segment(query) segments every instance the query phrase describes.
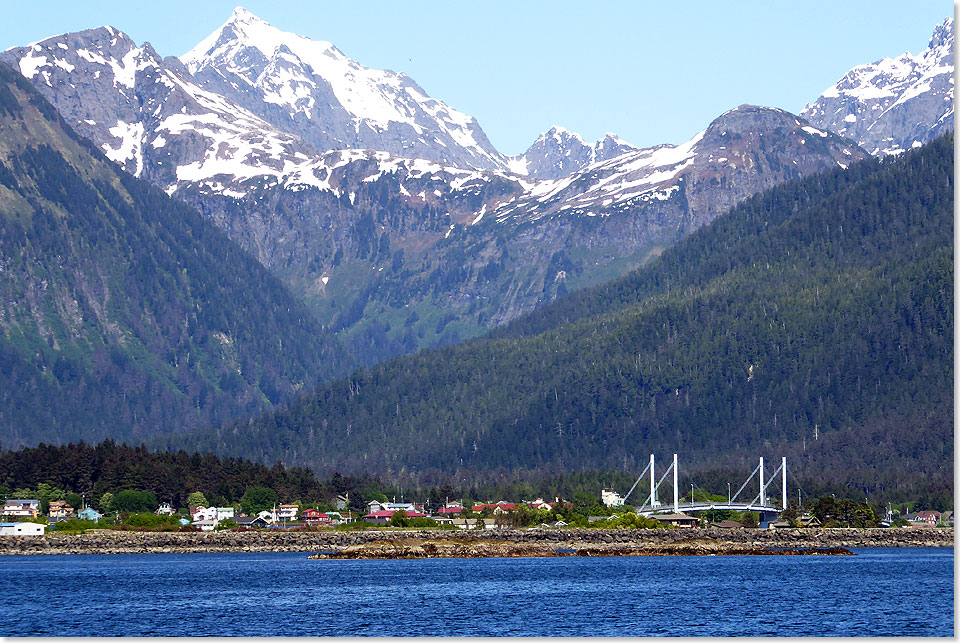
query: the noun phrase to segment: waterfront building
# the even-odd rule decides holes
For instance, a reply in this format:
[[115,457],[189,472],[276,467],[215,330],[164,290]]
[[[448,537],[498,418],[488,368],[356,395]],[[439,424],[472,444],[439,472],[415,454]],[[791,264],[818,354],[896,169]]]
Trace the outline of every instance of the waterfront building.
[[[391,510],[386,509],[367,514],[362,517],[364,521],[380,525],[386,525],[395,513],[401,510]],[[408,518],[423,517],[428,517],[424,514],[411,510],[404,510]]]
[[491,503],[477,504],[472,506],[472,512],[479,513],[486,509],[490,509],[493,514],[498,515],[509,512],[516,511],[518,505],[515,503],[510,503],[502,500],[495,503]]
[[264,528],[268,526],[268,524],[261,516],[240,516],[234,519],[238,526],[250,528]]
[[615,491],[611,489],[601,489],[601,500],[604,505],[608,507],[624,506],[624,499]]
[[155,513],[158,515],[173,515],[175,512],[174,508],[168,503],[161,503]]
[[668,514],[655,514],[650,516],[651,518],[664,524],[684,528],[692,528],[697,526],[698,522],[697,518],[680,513],[670,513]]
[[94,509],[90,507],[86,507],[85,509],[81,510],[78,516],[79,519],[90,520],[97,523],[102,516],[99,512]]
[[330,525],[332,521],[331,517],[326,513],[321,512],[315,509],[306,509],[301,512],[301,517],[304,523],[308,526],[323,526]]
[[50,502],[48,509],[48,516],[52,519],[69,519],[74,517],[74,508],[68,505],[66,501],[59,500]]
[[40,501],[37,499],[7,499],[0,514],[7,517],[24,517],[34,519],[39,515],[40,509]]
[[0,523],[0,536],[41,536],[45,534],[46,525],[28,522],[19,522],[17,523]]
[[282,504],[278,506],[277,517],[278,520],[288,522],[297,520],[297,514],[299,510],[299,506],[295,504]]

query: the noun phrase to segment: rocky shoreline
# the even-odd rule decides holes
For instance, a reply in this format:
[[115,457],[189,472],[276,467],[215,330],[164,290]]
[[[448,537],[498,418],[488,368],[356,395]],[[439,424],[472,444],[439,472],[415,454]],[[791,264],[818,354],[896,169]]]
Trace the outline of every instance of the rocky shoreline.
[[705,528],[701,529],[610,530],[578,529],[492,530],[481,532],[415,530],[411,531],[370,530],[353,532],[331,531],[303,531],[283,532],[267,530],[208,532],[145,532],[101,531],[83,534],[63,534],[51,533],[41,537],[0,537],[0,555],[273,552],[327,553],[376,542],[421,540],[475,547],[501,542],[513,547],[528,546],[536,550],[584,551],[584,555],[636,555],[622,552],[659,547],[666,551],[686,541],[696,540],[702,547],[720,545],[729,549],[816,549],[872,547],[953,547],[953,529],[780,529],[774,530]]
[[569,546],[546,543],[522,543],[480,538],[475,539],[413,538],[382,540],[348,546],[338,550],[310,555],[309,559],[384,559],[549,557],[658,556],[777,555],[854,555],[850,550],[840,547],[785,549],[758,547],[748,544],[739,544],[701,537],[669,543],[624,543],[613,545],[590,543],[573,544]]

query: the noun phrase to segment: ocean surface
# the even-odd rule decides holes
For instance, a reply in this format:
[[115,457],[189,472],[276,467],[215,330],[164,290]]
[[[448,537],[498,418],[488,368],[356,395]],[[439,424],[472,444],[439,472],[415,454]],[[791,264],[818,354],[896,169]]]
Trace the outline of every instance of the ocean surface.
[[95,636],[583,636],[954,636],[954,553],[952,549],[856,549],[857,556],[771,556],[372,560],[307,560],[305,553],[18,556],[0,556],[0,636]]

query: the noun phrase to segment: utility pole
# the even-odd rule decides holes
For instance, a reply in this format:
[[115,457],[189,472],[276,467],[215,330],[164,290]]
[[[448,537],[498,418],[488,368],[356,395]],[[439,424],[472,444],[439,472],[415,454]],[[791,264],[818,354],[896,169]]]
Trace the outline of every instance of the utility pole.
[[731,485],[728,481],[728,505],[732,503],[731,496]]

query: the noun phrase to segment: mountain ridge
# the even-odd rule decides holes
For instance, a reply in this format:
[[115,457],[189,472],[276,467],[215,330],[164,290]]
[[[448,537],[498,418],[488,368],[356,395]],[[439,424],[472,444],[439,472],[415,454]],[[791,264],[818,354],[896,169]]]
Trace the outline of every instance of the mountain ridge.
[[800,115],[814,124],[852,138],[873,155],[896,155],[953,130],[954,49],[954,24],[952,18],[948,18],[934,29],[927,48],[917,56],[905,53],[896,58],[885,58],[870,64],[859,65],[822,93],[820,97],[801,111]]

